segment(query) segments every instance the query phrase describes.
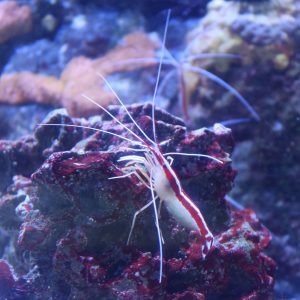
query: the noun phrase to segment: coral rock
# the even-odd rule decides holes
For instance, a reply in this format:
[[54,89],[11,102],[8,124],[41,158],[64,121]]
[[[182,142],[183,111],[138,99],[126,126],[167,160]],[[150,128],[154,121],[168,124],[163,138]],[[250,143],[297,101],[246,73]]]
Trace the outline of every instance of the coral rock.
[[[16,175],[30,176],[35,169],[53,152],[66,150],[75,145],[82,137],[82,130],[75,128],[68,128],[66,127],[63,129],[55,127],[45,127],[41,126],[36,130],[34,135],[24,137],[16,141],[10,141],[0,140],[0,161],[1,165],[0,174],[1,179],[0,186],[0,193],[8,187],[13,181],[13,176]],[[45,121],[45,122],[52,123],[63,122],[69,124],[74,124],[64,109],[61,109],[49,114]]]
[[[159,266],[159,256],[152,209],[147,210],[137,220],[130,245],[125,245],[134,213],[151,199],[150,191],[133,176],[113,180],[109,177],[122,175],[119,157],[137,152],[126,148],[132,145],[126,140],[101,132],[64,126],[64,124],[76,124],[111,131],[127,138],[132,138],[131,134],[106,115],[86,119],[72,119],[65,114],[53,113],[43,122],[61,122],[62,126],[54,127],[40,126],[34,134],[44,158],[32,173],[32,187],[27,189],[28,197],[17,207],[31,207],[27,210],[23,210],[21,227],[16,232],[17,241],[15,262],[23,261],[25,252],[29,254],[28,259],[22,266],[22,275],[18,280],[26,278],[28,283],[26,296],[30,299],[39,299],[39,293],[43,290],[43,298],[76,299],[114,298],[121,299],[250,299],[257,295],[265,299],[269,298],[273,290],[274,262],[263,253],[271,238],[269,231],[261,224],[251,209],[238,211],[231,209],[223,197],[231,189],[235,173],[231,168],[228,151],[233,149],[231,131],[219,125],[212,130],[204,129],[188,131],[181,120],[157,108],[156,112],[157,138],[163,152],[182,151],[196,153],[206,153],[224,159],[225,163],[221,165],[211,160],[187,157],[176,157],[172,166],[179,177],[186,192],[200,208],[215,236],[215,247],[203,261],[200,254],[201,239],[196,232],[191,232],[180,226],[163,206],[160,221],[164,238],[163,277],[162,283],[158,284]],[[128,110],[141,127],[151,137],[152,125],[150,104],[128,106]],[[136,133],[140,133],[125,113],[124,108],[113,106],[108,110]],[[10,190],[16,191],[16,183],[14,188],[7,189],[2,197],[5,201]],[[8,294],[13,288],[13,283],[6,288]],[[59,140],[60,148],[55,147]],[[51,130],[47,135],[44,130]],[[54,149],[63,150],[57,153]],[[70,141],[67,146],[66,139]]]
[[[190,55],[197,55],[205,53],[237,54],[240,59],[210,59],[194,62],[198,66],[205,68],[224,79],[240,92],[255,108],[258,103],[253,104],[260,92],[254,93],[250,91],[250,87],[255,85],[264,91],[266,83],[261,87],[257,82],[267,82],[270,87],[270,77],[288,69],[298,48],[299,14],[299,8],[294,0],[289,0],[284,3],[280,1],[266,1],[262,4],[257,3],[242,5],[237,1],[215,0],[209,3],[207,15],[199,21],[199,25],[188,34],[188,47]],[[194,73],[186,72],[186,93],[190,103],[197,103],[204,113],[200,114],[202,118],[220,120],[228,113],[227,119],[247,116],[245,108],[240,104],[222,88],[216,89],[216,85]],[[229,75],[232,70],[236,72],[235,77]],[[236,112],[233,115],[227,112]],[[248,84],[253,80],[253,85]]]

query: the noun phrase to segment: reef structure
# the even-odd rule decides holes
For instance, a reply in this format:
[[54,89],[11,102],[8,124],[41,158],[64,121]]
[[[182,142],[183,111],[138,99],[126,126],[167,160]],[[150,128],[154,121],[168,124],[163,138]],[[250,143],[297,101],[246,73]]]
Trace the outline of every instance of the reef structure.
[[[274,237],[271,254],[278,264],[275,289],[277,298],[299,298],[300,262],[299,250],[300,232],[299,202],[300,188],[298,182],[299,164],[295,163],[299,161],[300,134],[300,83],[299,79],[300,69],[299,52],[300,12],[299,1],[291,0],[282,1],[278,0],[242,3],[220,0],[213,0],[208,6],[208,12],[195,29],[188,35],[189,54],[213,53],[238,54],[241,59],[212,62],[206,61],[204,67],[218,75],[236,88],[253,106],[260,116],[261,121],[234,126],[234,131],[237,144],[233,160],[236,168],[240,170],[235,182],[237,187],[232,191],[233,197],[238,198],[246,206],[255,209],[263,223],[272,231]],[[193,80],[188,80],[189,86],[187,86],[192,111],[197,111],[195,106],[199,107],[198,124],[210,124],[211,120],[223,120],[244,117],[249,117],[229,95],[219,88],[202,79],[200,85],[198,76]],[[189,79],[193,74],[187,74]]]
[[[215,237],[215,249],[202,261],[201,256],[199,237],[183,228],[162,208],[160,223],[165,240],[163,264],[164,270],[162,284],[158,283],[159,259],[154,217],[150,210],[144,212],[143,217],[138,218],[131,244],[126,245],[133,214],[150,200],[150,192],[133,177],[112,180],[108,178],[121,175],[120,158],[129,146],[128,142],[102,132],[95,132],[87,129],[63,126],[68,125],[88,126],[113,132],[129,138],[128,132],[105,114],[85,119],[72,118],[63,110],[55,110],[45,119],[43,123],[58,123],[62,126],[38,126],[34,133],[15,142],[0,141],[1,176],[0,223],[3,239],[0,244],[4,259],[0,261],[0,294],[7,299],[130,299],[271,299],[275,266],[274,261],[263,253],[271,239],[271,234],[259,221],[252,209],[237,210],[224,200],[225,195],[231,190],[236,172],[231,168],[230,160],[222,166],[204,158],[176,157],[172,166],[179,177],[185,190],[201,210]],[[168,141],[160,145],[163,152],[181,152],[200,153],[229,158],[234,146],[231,130],[217,124],[210,130],[205,128],[188,132],[183,121],[157,108],[156,112],[157,142]],[[151,104],[129,105],[128,110],[144,131],[150,136],[152,131]],[[128,127],[137,132],[122,107],[110,106],[109,111]]]
[[[236,59],[209,60],[193,62],[193,64],[204,68],[221,77],[238,90],[253,106],[262,118],[267,117],[270,105],[282,101],[281,90],[291,90],[291,94],[296,92],[293,86],[297,81],[299,73],[299,45],[298,41],[299,29],[299,5],[297,1],[291,0],[284,1],[278,0],[264,1],[244,4],[237,1],[214,0],[209,3],[207,15],[200,20],[198,24],[187,36],[187,47],[190,55],[199,55],[204,53],[235,54],[240,57]],[[186,92],[191,105],[198,105],[201,112],[197,117],[207,120],[211,119],[218,120],[243,116],[248,117],[240,105],[234,105],[233,99],[222,89],[207,80],[191,73],[186,73]],[[289,101],[291,106],[299,111],[298,105],[292,95]],[[282,110],[276,108],[277,115]]]

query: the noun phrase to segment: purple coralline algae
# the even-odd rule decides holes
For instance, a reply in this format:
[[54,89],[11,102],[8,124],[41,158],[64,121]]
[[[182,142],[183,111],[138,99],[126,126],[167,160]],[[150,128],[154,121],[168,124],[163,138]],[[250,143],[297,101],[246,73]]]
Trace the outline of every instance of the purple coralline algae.
[[[271,239],[271,234],[258,220],[253,210],[249,209],[238,210],[225,201],[224,196],[231,190],[236,173],[231,166],[229,157],[234,146],[231,130],[217,124],[210,130],[205,128],[194,131],[187,131],[184,122],[162,110],[156,109],[157,140],[161,143],[162,152],[184,152],[208,154],[224,159],[225,163],[221,165],[209,159],[176,156],[172,166],[181,180],[183,188],[202,212],[215,237],[215,246],[204,261],[201,257],[201,238],[194,232],[181,227],[163,207],[161,213],[160,223],[164,239],[163,272],[162,284],[158,282],[159,272],[159,253],[154,218],[151,208],[138,217],[130,245],[126,243],[134,213],[152,199],[149,190],[134,177],[114,179],[108,178],[122,175],[120,157],[137,152],[129,149],[130,143],[115,136],[82,128],[64,126],[69,125],[87,126],[109,131],[130,139],[130,134],[122,127],[105,115],[82,119],[70,118],[64,110],[56,110],[45,119],[44,124],[56,123],[62,126],[39,126],[32,135],[14,142],[0,141],[1,174],[0,223],[3,236],[7,236],[3,242],[4,259],[0,261],[0,299],[244,299],[271,299],[274,281],[275,264],[272,259],[263,253]],[[151,104],[127,106],[133,117],[151,138],[152,133]],[[138,133],[124,109],[118,106],[112,106],[108,109],[124,124]]]

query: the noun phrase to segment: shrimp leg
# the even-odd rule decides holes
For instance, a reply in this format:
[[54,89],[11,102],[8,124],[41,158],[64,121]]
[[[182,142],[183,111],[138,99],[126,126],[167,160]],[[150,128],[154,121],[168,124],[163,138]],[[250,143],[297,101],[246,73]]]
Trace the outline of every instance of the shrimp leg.
[[144,206],[142,208],[135,212],[132,223],[129,235],[127,241],[127,245],[128,245],[131,238],[132,233],[134,228],[137,216],[146,209],[154,203],[158,197],[156,196],[155,198]]
[[155,216],[155,220],[157,231],[159,244],[160,260],[160,266],[159,279],[159,283],[161,283],[162,279],[163,258],[163,254],[162,243],[163,245],[162,239],[161,230],[160,230],[158,214],[157,208],[155,200],[156,200],[157,196],[154,195],[153,182],[152,184],[153,175],[151,170],[150,175],[150,181],[151,193],[154,211]]

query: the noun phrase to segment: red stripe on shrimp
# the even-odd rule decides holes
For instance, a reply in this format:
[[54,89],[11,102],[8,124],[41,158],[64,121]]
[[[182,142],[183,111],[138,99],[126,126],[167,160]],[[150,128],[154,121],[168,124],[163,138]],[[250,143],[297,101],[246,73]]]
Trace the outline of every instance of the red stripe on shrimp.
[[177,177],[176,179],[174,176],[167,167],[164,167],[164,170],[170,184],[177,198],[187,210],[196,223],[202,236],[205,237],[210,234],[210,232],[199,209],[195,207],[195,205],[192,201],[187,195],[181,188],[176,181]]
[[211,238],[213,237],[207,225],[201,212],[193,202],[184,191],[181,186],[176,174],[170,166],[164,162],[164,158],[160,154],[162,153],[158,153],[150,146],[148,146],[151,151],[155,156],[157,160],[162,167],[173,191],[175,194],[177,199],[189,213],[197,225],[198,228],[201,235],[204,239]]

